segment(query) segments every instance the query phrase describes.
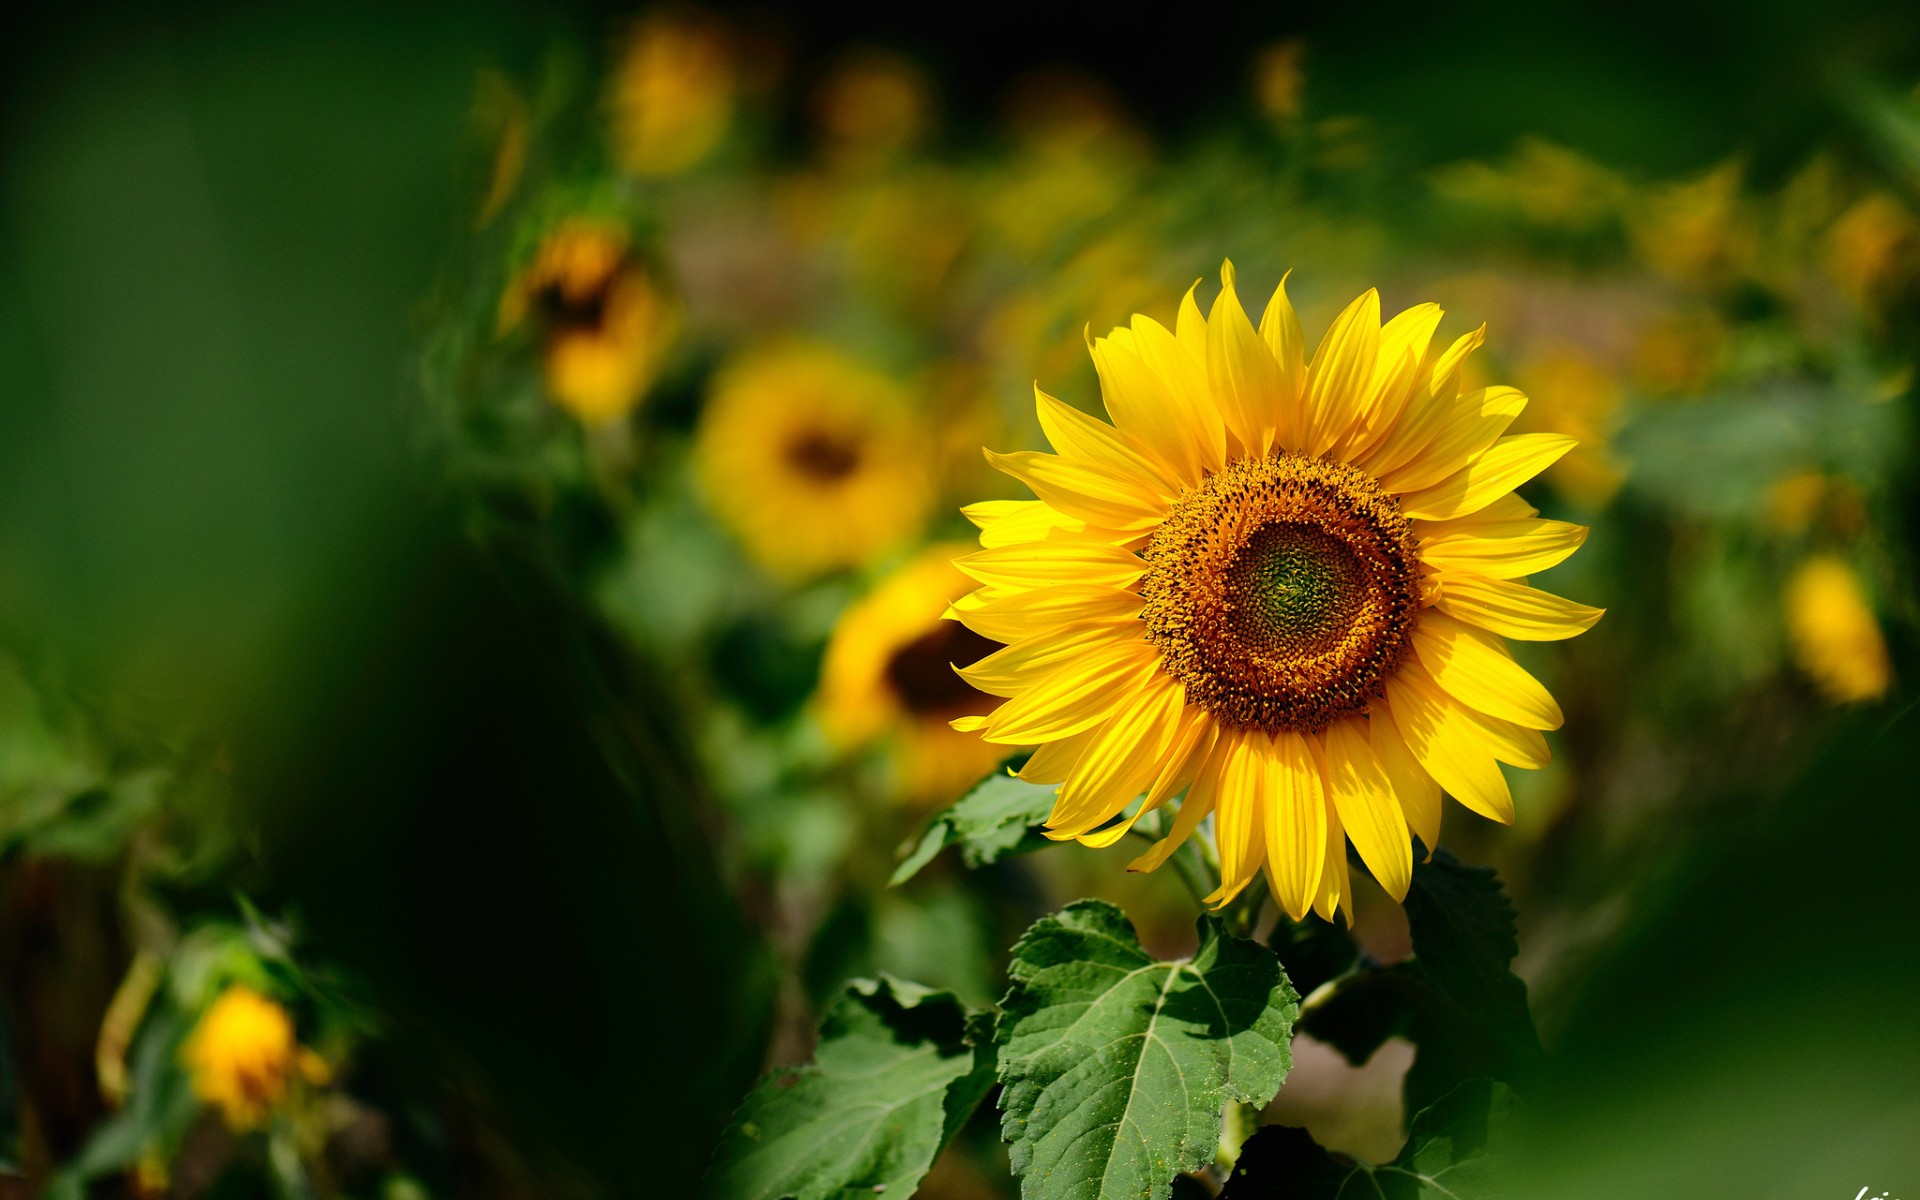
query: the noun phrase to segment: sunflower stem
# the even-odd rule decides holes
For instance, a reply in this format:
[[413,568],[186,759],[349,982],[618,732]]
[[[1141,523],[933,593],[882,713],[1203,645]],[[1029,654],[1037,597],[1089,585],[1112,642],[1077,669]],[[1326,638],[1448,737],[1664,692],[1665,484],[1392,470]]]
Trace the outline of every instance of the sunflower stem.
[[1175,851],[1169,860],[1197,903],[1204,906],[1207,898],[1218,886],[1217,874],[1209,869],[1193,839],[1190,840]]

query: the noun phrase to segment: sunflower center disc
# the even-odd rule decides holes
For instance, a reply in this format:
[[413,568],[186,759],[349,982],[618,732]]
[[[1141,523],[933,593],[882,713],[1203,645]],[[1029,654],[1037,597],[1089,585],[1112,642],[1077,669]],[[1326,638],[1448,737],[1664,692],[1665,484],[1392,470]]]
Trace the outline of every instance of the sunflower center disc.
[[1183,495],[1142,552],[1149,567],[1142,586],[1148,640],[1160,650],[1168,670],[1187,686],[1187,697],[1233,728],[1316,731],[1347,715],[1363,712],[1401,661],[1417,605],[1418,566],[1411,528],[1396,502],[1366,473],[1347,465],[1285,454],[1236,462]]

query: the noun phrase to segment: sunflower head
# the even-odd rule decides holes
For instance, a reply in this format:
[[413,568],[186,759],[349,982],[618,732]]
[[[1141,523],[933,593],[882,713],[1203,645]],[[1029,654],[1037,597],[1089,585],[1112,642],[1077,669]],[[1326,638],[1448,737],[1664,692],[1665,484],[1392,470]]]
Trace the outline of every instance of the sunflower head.
[[562,223],[542,240],[533,257],[502,296],[497,323],[503,332],[531,321],[540,341],[546,386],[553,401],[587,424],[606,424],[626,416],[646,395],[678,330],[678,310],[635,253],[623,228],[582,217]]
[[827,347],[788,342],[752,352],[717,375],[697,433],[698,467],[709,505],[759,563],[782,577],[797,579],[868,563],[920,531],[933,498],[928,444],[902,390],[886,377]]
[[1143,815],[1184,796],[1169,834],[1133,865],[1153,870],[1210,817],[1223,880],[1211,901],[1224,904],[1262,870],[1290,916],[1351,909],[1347,840],[1393,896],[1405,895],[1414,838],[1437,846],[1442,790],[1486,816],[1511,821],[1512,800],[1499,763],[1536,768],[1548,759],[1541,732],[1560,724],[1560,710],[1500,639],[1563,639],[1587,629],[1601,613],[1531,588],[1524,580],[1573,553],[1586,531],[1539,515],[1510,492],[1566,453],[1575,440],[1560,434],[1504,435],[1526,398],[1506,386],[1461,391],[1462,364],[1482,339],[1478,330],[1439,350],[1430,345],[1441,311],[1421,304],[1383,324],[1373,291],[1349,305],[1311,355],[1282,285],[1256,328],[1239,304],[1230,265],[1209,317],[1188,292],[1173,331],[1140,315],[1091,346],[1111,425],[1039,392],[1039,419],[1055,451],[987,456],[1037,497],[970,506],[984,548],[955,561],[980,586],[953,606],[962,623],[1005,647],[960,672],[973,686],[1005,700],[993,712],[956,721],[994,744],[1038,746],[1022,777],[1058,786],[1049,835],[1099,846],[1116,842]]
[[949,798],[991,768],[1002,754],[997,748],[949,727],[953,718],[987,712],[994,701],[961,678],[954,668],[969,666],[1001,647],[944,615],[951,603],[969,590],[972,582],[951,563],[965,545],[940,544],[927,548],[882,580],[867,596],[848,607],[836,625],[823,662],[818,708],[825,731],[837,745],[851,750],[878,742],[890,743],[896,795],[909,803]]
[[182,1047],[181,1058],[190,1075],[193,1092],[202,1102],[219,1107],[229,1127],[237,1132],[263,1127],[271,1111],[286,1101],[297,1077],[317,1083],[324,1080],[325,1068],[318,1058],[297,1043],[292,1018],[282,1006],[251,988],[237,983],[225,989],[207,1009]]
[[649,177],[668,176],[687,170],[706,158],[724,137],[732,121],[739,84],[737,55],[725,31],[712,21],[677,13],[659,13],[639,21],[628,36],[614,75],[611,101],[614,149],[621,165],[632,174]]

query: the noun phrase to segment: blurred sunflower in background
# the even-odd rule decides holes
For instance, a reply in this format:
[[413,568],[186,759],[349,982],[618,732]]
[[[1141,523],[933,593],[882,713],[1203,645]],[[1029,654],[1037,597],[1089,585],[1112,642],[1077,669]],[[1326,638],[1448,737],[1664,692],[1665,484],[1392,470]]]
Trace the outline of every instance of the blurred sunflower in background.
[[709,507],[759,564],[785,579],[802,579],[831,570],[866,565],[923,529],[934,496],[927,435],[913,415],[904,391],[890,379],[831,348],[796,341],[751,351],[717,374],[697,431],[696,464]]
[[542,239],[528,264],[514,279],[501,298],[496,325],[503,335],[531,322],[539,341],[546,387],[553,401],[588,425],[606,425],[625,417],[643,400],[677,334],[680,320],[678,309],[637,254],[625,229],[607,222],[583,217],[566,220]]
[[655,12],[633,24],[611,78],[611,135],[617,161],[626,172],[643,177],[667,176],[686,171],[711,155],[732,125],[739,87],[739,58],[726,30],[712,18],[678,11]]
[[194,1096],[220,1110],[230,1130],[242,1132],[264,1127],[273,1111],[285,1104],[299,1080],[314,1085],[326,1083],[329,1073],[322,1059],[298,1043],[291,1015],[278,1003],[243,983],[228,986],[207,1009],[182,1047],[181,1058],[190,1075]]
[[831,740],[847,750],[885,741],[889,745],[893,795],[910,804],[950,799],[994,766],[1003,751],[974,736],[953,730],[952,719],[987,712],[996,701],[963,680],[955,668],[970,666],[1001,646],[944,616],[950,604],[974,585],[952,562],[971,548],[961,542],[929,545],[843,612],[825,651],[818,700],[819,717]]
[[1787,630],[1797,663],[1822,694],[1836,704],[1860,704],[1881,698],[1893,683],[1887,644],[1857,575],[1846,562],[1832,555],[1818,555],[1803,562],[1790,577],[1786,591]]
[[1485,330],[1430,350],[1441,309],[1423,303],[1381,325],[1378,294],[1369,290],[1340,314],[1312,357],[1282,284],[1256,330],[1239,302],[1230,263],[1209,318],[1187,293],[1173,331],[1141,316],[1091,346],[1112,426],[1038,392],[1038,418],[1055,451],[987,455],[1039,498],[980,510],[983,549],[956,564],[981,585],[952,608],[963,624],[1007,646],[960,673],[979,689],[1007,699],[990,714],[955,722],[998,745],[1040,745],[1021,778],[1059,785],[1048,836],[1110,846],[1142,817],[1187,790],[1170,833],[1132,865],[1155,869],[1212,814],[1222,883],[1208,901],[1224,905],[1262,871],[1288,915],[1352,913],[1346,840],[1396,900],[1410,886],[1412,835],[1437,846],[1442,788],[1477,813],[1510,824],[1514,805],[1499,763],[1538,768],[1550,757],[1542,733],[1563,720],[1548,691],[1513,660],[1500,637],[1548,641],[1583,633],[1602,613],[1527,586],[1526,577],[1561,562],[1584,542],[1585,528],[1544,519],[1511,492],[1571,450],[1574,438],[1545,432],[1502,437],[1527,400],[1509,386],[1460,391],[1461,368]]

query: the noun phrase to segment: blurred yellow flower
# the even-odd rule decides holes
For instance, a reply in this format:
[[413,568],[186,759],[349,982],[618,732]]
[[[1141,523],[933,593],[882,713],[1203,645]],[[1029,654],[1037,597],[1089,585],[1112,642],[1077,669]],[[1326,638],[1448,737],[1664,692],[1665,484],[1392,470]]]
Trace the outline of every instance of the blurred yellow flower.
[[1305,43],[1301,39],[1291,38],[1269,46],[1256,57],[1253,68],[1254,94],[1261,112],[1270,119],[1280,122],[1289,121],[1298,116],[1302,108],[1305,80]]
[[723,28],[713,20],[671,11],[643,18],[632,27],[614,74],[611,101],[614,150],[621,167],[633,174],[652,178],[683,172],[706,158],[726,134],[734,114],[739,82],[736,51]]
[[1634,208],[1628,227],[1641,258],[1657,271],[1681,282],[1713,287],[1724,286],[1740,278],[1751,265],[1758,245],[1754,220],[1744,193],[1744,172],[1738,162],[1725,163],[1694,180],[1666,185],[1649,190]]
[[1840,216],[1827,235],[1826,260],[1829,273],[1838,287],[1861,308],[1876,309],[1888,294],[1920,275],[1920,226],[1911,210],[1890,194],[1876,191],[1855,203]]
[[850,53],[821,83],[815,95],[815,112],[829,158],[847,166],[871,166],[888,162],[918,142],[931,127],[934,108],[932,85],[919,67],[905,58],[885,51],[869,49]]
[[1682,396],[1697,394],[1710,383],[1720,362],[1727,339],[1727,332],[1719,319],[1708,311],[1671,311],[1654,318],[1640,330],[1633,351],[1633,372],[1635,383],[1649,394]]
[[1379,295],[1370,289],[1342,312],[1312,355],[1282,284],[1257,328],[1240,304],[1230,263],[1209,317],[1187,292],[1172,330],[1140,315],[1090,346],[1111,425],[1037,392],[1038,419],[1055,451],[988,455],[1038,498],[971,506],[983,549],[955,563],[980,585],[951,610],[971,630],[1007,645],[960,674],[981,690],[1006,699],[990,714],[954,722],[999,746],[1039,745],[1021,778],[1059,786],[1048,836],[1112,846],[1143,816],[1185,793],[1169,834],[1132,867],[1156,869],[1211,816],[1222,882],[1208,902],[1226,904],[1262,871],[1288,915],[1352,913],[1347,842],[1392,896],[1403,897],[1412,877],[1412,838],[1438,845],[1442,788],[1481,815],[1511,823],[1514,802],[1499,763],[1538,768],[1549,760],[1542,731],[1560,726],[1561,711],[1544,687],[1513,660],[1502,639],[1557,640],[1583,633],[1602,614],[1519,582],[1564,560],[1585,541],[1583,527],[1543,519],[1512,490],[1563,457],[1575,440],[1560,434],[1503,435],[1527,399],[1507,386],[1460,392],[1460,370],[1484,331],[1433,348],[1440,308],[1419,304],[1381,325]]
[[1491,212],[1511,216],[1537,227],[1573,233],[1591,232],[1620,217],[1631,191],[1623,177],[1591,159],[1543,138],[1524,138],[1503,164],[1469,162],[1443,167],[1433,175],[1435,188],[1444,197]]
[[1882,697],[1891,685],[1891,667],[1885,640],[1856,573],[1843,560],[1831,555],[1818,555],[1802,563],[1789,580],[1786,591],[1786,622],[1796,662],[1828,699],[1839,704],[1863,703]]
[[974,736],[955,731],[949,724],[953,718],[986,712],[996,702],[960,678],[953,668],[969,666],[1001,646],[944,617],[947,607],[974,585],[951,561],[971,548],[964,543],[930,545],[878,584],[868,596],[849,606],[840,618],[825,653],[818,702],[821,722],[835,744],[851,750],[884,740],[890,744],[896,797],[912,804],[951,799],[993,766],[1004,753]]
[[1610,452],[1611,437],[1620,404],[1620,389],[1613,372],[1592,356],[1570,345],[1548,346],[1515,368],[1515,381],[1533,401],[1514,425],[1515,431],[1541,431],[1571,435],[1580,445],[1547,469],[1546,476],[1563,495],[1590,509],[1601,509],[1613,498],[1624,478],[1624,466]]
[[202,1102],[219,1107],[229,1128],[239,1132],[263,1127],[271,1111],[286,1100],[297,1078],[317,1085],[326,1081],[328,1070],[318,1056],[298,1045],[291,1017],[283,1007],[248,986],[230,985],[207,1009],[182,1047],[181,1058],[190,1075],[193,1092]]
[[541,343],[546,388],[555,402],[591,426],[624,418],[641,401],[656,377],[679,326],[678,307],[661,290],[635,253],[623,228],[586,217],[563,222],[541,242],[532,260],[502,295],[497,324],[503,333],[532,318]]
[[782,577],[798,579],[832,569],[864,565],[920,532],[934,497],[928,439],[901,389],[887,378],[836,351],[822,346],[792,342],[752,351],[717,375],[697,432],[698,469],[710,507],[759,563]]

